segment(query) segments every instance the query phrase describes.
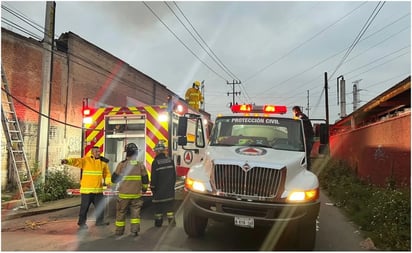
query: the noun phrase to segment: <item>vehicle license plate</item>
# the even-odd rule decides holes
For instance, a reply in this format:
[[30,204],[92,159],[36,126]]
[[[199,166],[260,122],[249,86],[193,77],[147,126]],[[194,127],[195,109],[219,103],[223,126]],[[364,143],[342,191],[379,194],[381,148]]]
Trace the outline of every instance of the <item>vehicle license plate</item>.
[[254,219],[249,217],[235,217],[234,220],[234,225],[242,227],[250,228],[254,228]]

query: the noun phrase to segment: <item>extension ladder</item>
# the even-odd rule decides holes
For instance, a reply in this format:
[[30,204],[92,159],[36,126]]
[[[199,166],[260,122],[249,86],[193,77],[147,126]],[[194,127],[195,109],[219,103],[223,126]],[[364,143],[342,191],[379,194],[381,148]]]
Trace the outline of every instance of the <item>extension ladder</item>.
[[27,157],[24,149],[22,132],[18,121],[8,83],[6,77],[4,69],[2,64],[1,74],[2,84],[1,111],[2,123],[4,132],[7,142],[7,147],[9,154],[9,161],[15,172],[21,200],[23,208],[27,209],[34,204],[36,204],[38,208],[39,203],[30,169],[28,163]]

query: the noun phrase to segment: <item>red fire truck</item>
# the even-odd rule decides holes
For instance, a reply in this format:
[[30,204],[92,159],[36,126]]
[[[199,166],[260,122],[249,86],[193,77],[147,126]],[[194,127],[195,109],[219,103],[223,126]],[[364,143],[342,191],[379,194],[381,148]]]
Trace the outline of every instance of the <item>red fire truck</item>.
[[[196,120],[189,120],[188,127],[188,145],[185,149],[177,145],[177,129],[179,117],[187,113],[197,115],[203,120],[204,127],[208,133],[212,125],[210,115],[204,111],[196,111],[190,108],[184,100],[174,97],[170,97],[167,105],[154,105],[119,107],[112,107],[90,108],[86,100],[83,104],[84,148],[84,155],[91,155],[91,147],[96,146],[101,147],[102,155],[109,160],[109,168],[113,171],[120,162],[125,159],[125,154],[124,149],[127,144],[133,142],[138,146],[139,150],[138,160],[143,161],[148,171],[150,178],[151,165],[155,155],[154,147],[159,140],[165,140],[168,147],[169,153],[175,162],[177,176],[183,178],[185,177],[191,165],[195,163],[200,162],[204,155],[204,152],[195,152],[190,147],[195,146],[194,141],[196,135],[195,128]],[[67,192],[70,194],[77,194],[75,189]],[[206,145],[208,136],[205,136],[204,145]],[[148,191],[149,196],[152,193]]]

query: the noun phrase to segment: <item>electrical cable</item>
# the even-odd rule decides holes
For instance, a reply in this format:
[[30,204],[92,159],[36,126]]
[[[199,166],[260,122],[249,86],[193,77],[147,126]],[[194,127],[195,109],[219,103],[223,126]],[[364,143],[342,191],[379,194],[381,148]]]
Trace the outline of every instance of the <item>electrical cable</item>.
[[329,79],[330,81],[333,77],[333,76],[337,71],[343,64],[349,55],[353,50],[358,43],[361,38],[367,30],[376,17],[377,15],[380,11],[385,3],[384,1],[381,5],[381,2],[379,2],[371,14],[368,18],[366,22],[347,51],[335,69],[330,76]]
[[[280,83],[269,88],[263,91],[262,94],[264,94],[273,89],[309,71],[320,65],[325,62],[332,59],[338,55],[349,49],[349,47],[346,47],[338,52],[331,55],[305,70],[296,74],[290,78],[281,82]],[[394,21],[375,32],[366,37],[359,41],[360,42],[365,40],[375,35],[376,35],[385,29],[399,21],[407,16],[410,16],[410,13],[409,13]],[[393,39],[393,35],[394,36],[404,30],[403,28],[402,30],[396,33],[392,34],[374,46],[372,47],[374,47],[380,44],[389,39]],[[313,81],[318,80],[318,76],[310,81],[305,83],[306,84],[300,84],[299,87],[303,87],[307,86],[313,82]]]
[[31,32],[25,28],[6,18],[2,17],[1,19],[3,23],[24,33],[25,34],[26,34],[33,37],[38,40],[40,40],[42,39],[35,34]]
[[231,79],[241,80],[237,77],[220,59],[209,46],[190,21],[187,17],[179,7],[175,1],[173,1],[174,4],[179,11],[185,19],[189,24],[196,34],[208,49],[211,52],[214,57],[213,57],[208,53],[209,55],[212,59],[215,58],[219,63],[228,75],[231,76]]
[[363,2],[355,8],[340,18],[336,21],[320,31],[311,37],[292,49],[282,56],[278,58],[278,59],[262,68],[244,80],[246,82],[253,78],[274,64],[285,58],[301,47],[309,42],[318,36],[323,33],[336,24],[351,14],[362,6],[368,2]]
[[[24,22],[38,31],[42,33],[42,35],[46,36],[48,35],[44,33],[45,28],[37,24],[33,21],[29,19],[24,15],[20,13],[17,11],[13,10],[10,8],[2,4],[2,9],[3,9]],[[35,24],[36,26],[32,25]]]
[[164,25],[167,29],[188,51],[204,65],[211,71],[216,74],[216,76],[220,77],[221,79],[226,81],[226,79],[221,75],[214,70],[207,64],[196,55],[181,39],[171,30],[167,24],[163,22],[163,21],[146,2],[143,1],[142,3],[146,6],[155,17]]

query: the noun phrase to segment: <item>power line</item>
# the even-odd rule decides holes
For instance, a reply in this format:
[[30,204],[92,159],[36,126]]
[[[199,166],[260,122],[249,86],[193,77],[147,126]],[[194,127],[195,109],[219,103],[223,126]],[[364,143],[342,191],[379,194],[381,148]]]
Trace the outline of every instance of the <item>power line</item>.
[[24,22],[35,29],[41,33],[42,33],[42,35],[46,36],[48,35],[44,33],[44,27],[41,26],[36,23],[28,18],[23,14],[20,13],[20,12],[13,10],[10,8],[4,5],[2,5],[2,9],[3,9]]
[[[329,56],[312,66],[303,71],[302,71],[287,79],[263,91],[262,94],[266,93],[271,90],[305,73],[324,63],[342,53],[346,50],[347,50],[351,47],[346,47],[341,50],[340,51]],[[410,14],[410,13],[399,18],[387,25],[378,30],[366,37],[360,40],[359,42],[363,41],[381,32],[385,29],[399,21],[404,18],[411,15]],[[393,35],[394,36],[404,30],[403,28],[402,30],[396,33],[392,34],[377,44],[372,47],[374,47],[380,44],[389,39],[393,39]],[[303,84],[299,86],[304,87],[314,82],[314,81],[319,79],[319,77],[317,77]],[[368,49],[364,51],[366,51],[370,49],[369,47]],[[353,57],[354,58],[357,56]]]
[[31,32],[25,28],[6,18],[2,17],[1,19],[4,24],[16,29],[28,35],[33,37],[38,40],[41,40],[41,38],[37,35]]
[[333,76],[337,71],[343,64],[349,55],[358,43],[371,24],[373,22],[377,15],[380,11],[385,3],[386,2],[379,2],[371,14],[368,18],[366,22],[357,36],[350,46],[341,60],[338,64],[338,65],[332,73],[329,78],[329,80],[331,80]]
[[226,80],[225,78],[214,70],[202,60],[181,40],[163,21],[153,10],[147,3],[143,1],[142,3],[149,9],[152,13],[172,34],[190,53],[194,56],[204,65],[210,70],[223,80],[227,81]]
[[[178,19],[180,22],[192,36],[204,50],[227,74],[233,79],[241,80],[220,60],[220,59],[209,46],[207,43],[199,33],[187,17],[179,7],[176,2],[173,2],[174,4],[181,14],[189,24],[193,30],[203,43],[208,49],[207,51],[202,45],[196,38],[189,30],[180,19],[168,4],[165,2],[166,4],[173,13]],[[212,55],[209,54],[211,53]]]
[[247,78],[246,77],[245,82],[249,81],[251,79],[259,74],[274,64],[285,58],[304,45],[318,36],[323,33],[330,28],[351,14],[362,6],[368,2],[364,2],[346,14],[330,25],[320,31],[291,50],[282,56],[278,58],[278,59],[262,68]]

